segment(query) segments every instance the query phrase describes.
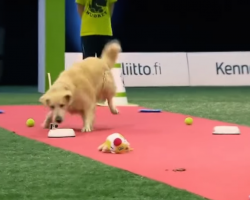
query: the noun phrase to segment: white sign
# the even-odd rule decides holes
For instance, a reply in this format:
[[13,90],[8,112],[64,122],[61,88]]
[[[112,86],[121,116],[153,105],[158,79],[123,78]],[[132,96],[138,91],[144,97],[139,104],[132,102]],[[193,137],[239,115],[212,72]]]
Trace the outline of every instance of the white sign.
[[130,87],[165,86],[188,86],[189,84],[188,70],[187,66],[186,53],[121,53],[117,62],[122,64],[122,74],[124,78],[124,82],[126,87]]
[[250,52],[220,52],[222,53],[216,52],[218,53],[188,53],[188,58],[190,78],[190,86],[239,86],[250,85]]
[[65,53],[65,69],[66,69],[70,68],[73,64],[82,60],[83,58],[83,54],[81,53]]
[[[122,66],[122,74],[124,81],[125,86],[128,87],[169,86],[188,86],[189,84],[188,68],[187,65],[186,53],[121,53],[119,56],[118,61]],[[65,53],[65,70],[73,64],[73,63],[82,59],[82,53]]]

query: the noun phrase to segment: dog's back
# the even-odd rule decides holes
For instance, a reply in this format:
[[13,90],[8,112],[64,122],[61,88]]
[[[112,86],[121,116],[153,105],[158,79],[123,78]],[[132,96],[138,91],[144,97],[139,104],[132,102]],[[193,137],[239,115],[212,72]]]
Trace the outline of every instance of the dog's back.
[[63,81],[67,80],[67,82],[70,82],[78,89],[85,87],[89,87],[95,89],[97,93],[100,89],[102,81],[102,79],[106,70],[108,70],[107,64],[105,64],[102,59],[91,57],[86,59],[79,62],[73,64],[71,68],[62,72],[59,78],[58,77],[58,81]]
[[113,77],[110,70],[113,68],[116,61],[119,53],[121,50],[120,44],[116,41],[112,41],[105,45],[102,53],[101,58],[91,57],[85,59],[79,62],[74,63],[69,69],[62,72],[59,77],[57,81],[65,81],[69,82],[76,87],[75,90],[91,90],[97,95],[100,93],[104,86],[104,81],[108,82],[113,81]]

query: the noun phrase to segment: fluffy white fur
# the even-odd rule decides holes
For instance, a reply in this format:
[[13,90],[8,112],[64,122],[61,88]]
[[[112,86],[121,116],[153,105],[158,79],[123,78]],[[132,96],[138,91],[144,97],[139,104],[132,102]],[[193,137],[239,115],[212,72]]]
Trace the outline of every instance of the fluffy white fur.
[[116,107],[113,102],[113,98],[116,93],[116,88],[113,76],[111,70],[115,64],[119,53],[121,50],[120,42],[113,40],[104,47],[101,58],[90,57],[73,64],[69,69],[62,72],[61,73],[58,78],[51,87],[39,100],[41,103],[50,108],[50,112],[48,113],[43,125],[44,128],[49,128],[51,122],[61,123],[64,119],[65,113],[68,112],[72,114],[78,114],[82,117],[84,125],[82,129],[83,132],[89,132],[93,130],[95,111],[97,101],[103,100],[107,100],[111,113],[118,114]]

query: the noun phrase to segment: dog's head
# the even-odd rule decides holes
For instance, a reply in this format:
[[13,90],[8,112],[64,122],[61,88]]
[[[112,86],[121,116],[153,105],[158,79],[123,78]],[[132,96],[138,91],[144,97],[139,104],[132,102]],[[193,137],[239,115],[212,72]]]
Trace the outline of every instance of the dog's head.
[[64,88],[62,89],[59,88],[59,89],[50,90],[39,99],[40,102],[44,105],[50,108],[53,114],[53,122],[59,123],[63,122],[65,114],[69,105],[72,103],[72,95],[71,91]]

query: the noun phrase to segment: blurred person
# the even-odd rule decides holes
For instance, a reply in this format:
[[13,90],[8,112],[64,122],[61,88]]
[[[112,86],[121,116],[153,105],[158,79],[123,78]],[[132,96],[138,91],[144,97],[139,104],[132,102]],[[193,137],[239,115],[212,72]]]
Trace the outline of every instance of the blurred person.
[[100,56],[105,44],[110,40],[113,35],[111,24],[111,19],[114,8],[114,3],[118,0],[76,0],[77,8],[78,13],[81,19],[81,31],[80,31],[82,47],[83,54],[83,58],[91,57],[95,56],[100,57]]
[[[114,5],[117,0],[76,0],[77,8],[78,13],[81,19],[81,29],[80,33],[81,37],[81,43],[82,47],[83,59],[89,57],[93,57],[95,56],[100,57],[103,49],[105,45],[111,38],[113,34],[111,23],[111,19],[114,9]],[[98,105],[103,105],[105,102],[99,102]]]

